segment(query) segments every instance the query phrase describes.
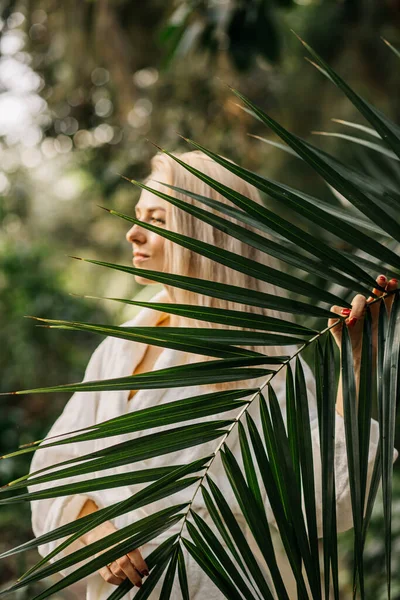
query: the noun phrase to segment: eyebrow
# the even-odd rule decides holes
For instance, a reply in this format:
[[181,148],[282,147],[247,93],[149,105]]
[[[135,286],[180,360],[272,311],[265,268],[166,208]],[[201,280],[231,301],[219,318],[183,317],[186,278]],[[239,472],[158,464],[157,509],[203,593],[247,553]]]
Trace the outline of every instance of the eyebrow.
[[[157,210],[163,210],[165,213],[165,208],[160,206],[155,206],[153,207],[149,207],[144,209],[146,213],[146,211],[150,213],[151,213]],[[135,207],[135,213],[137,213],[138,209],[140,212],[140,207]]]

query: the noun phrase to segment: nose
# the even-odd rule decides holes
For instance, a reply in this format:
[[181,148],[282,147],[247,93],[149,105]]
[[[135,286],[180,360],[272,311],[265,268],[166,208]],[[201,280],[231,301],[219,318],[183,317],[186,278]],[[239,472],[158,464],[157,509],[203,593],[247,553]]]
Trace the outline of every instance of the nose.
[[144,243],[146,239],[146,230],[141,227],[137,224],[135,223],[128,231],[126,234],[126,240],[130,243]]

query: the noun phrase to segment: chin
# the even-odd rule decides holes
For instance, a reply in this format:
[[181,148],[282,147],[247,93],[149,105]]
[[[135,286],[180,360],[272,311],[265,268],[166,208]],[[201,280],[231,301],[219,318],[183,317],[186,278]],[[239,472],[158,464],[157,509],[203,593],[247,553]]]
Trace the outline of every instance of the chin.
[[154,281],[138,275],[135,275],[134,277],[136,282],[141,285],[155,284],[159,283]]

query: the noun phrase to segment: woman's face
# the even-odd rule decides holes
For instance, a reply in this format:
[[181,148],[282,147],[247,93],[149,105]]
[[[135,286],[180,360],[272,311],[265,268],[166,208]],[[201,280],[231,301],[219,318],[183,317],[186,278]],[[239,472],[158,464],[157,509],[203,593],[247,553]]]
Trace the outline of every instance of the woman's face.
[[[129,230],[126,235],[127,241],[132,244],[133,254],[133,264],[135,267],[150,270],[162,271],[164,264],[164,245],[165,239],[159,235],[136,224],[134,224]],[[135,208],[136,218],[141,221],[160,227],[165,227],[166,217],[166,212],[168,208],[168,202],[143,189],[139,200]],[[165,187],[155,181],[160,181],[165,180],[165,174],[156,171],[148,182],[149,186],[155,189],[165,191]],[[135,280],[142,285],[156,283],[144,277],[135,274]]]

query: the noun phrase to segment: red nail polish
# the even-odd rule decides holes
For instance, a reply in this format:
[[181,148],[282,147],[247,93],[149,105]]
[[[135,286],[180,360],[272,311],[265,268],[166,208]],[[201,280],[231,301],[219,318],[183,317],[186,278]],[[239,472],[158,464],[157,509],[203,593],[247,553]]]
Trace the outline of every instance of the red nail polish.
[[341,310],[341,314],[345,315],[349,315],[351,311],[351,309],[345,308]]
[[386,280],[386,277],[384,275],[380,275],[378,278],[378,281],[383,282],[387,281]]
[[398,282],[398,280],[394,278],[392,278],[389,283],[397,284]]
[[353,317],[349,320],[348,325],[348,327],[354,327],[354,326],[356,323],[358,319]]

